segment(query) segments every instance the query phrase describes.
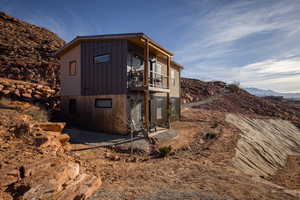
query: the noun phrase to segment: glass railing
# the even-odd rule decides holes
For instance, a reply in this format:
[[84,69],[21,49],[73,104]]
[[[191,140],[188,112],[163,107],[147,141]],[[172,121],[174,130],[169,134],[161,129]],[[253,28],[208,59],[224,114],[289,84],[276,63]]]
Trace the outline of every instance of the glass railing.
[[[127,84],[128,88],[134,88],[143,87],[144,85],[144,75],[143,71],[134,71],[136,72],[129,71],[131,72],[127,72]],[[167,81],[168,77],[166,75],[157,73],[155,72],[150,72],[149,77],[149,85],[150,87],[167,89]]]

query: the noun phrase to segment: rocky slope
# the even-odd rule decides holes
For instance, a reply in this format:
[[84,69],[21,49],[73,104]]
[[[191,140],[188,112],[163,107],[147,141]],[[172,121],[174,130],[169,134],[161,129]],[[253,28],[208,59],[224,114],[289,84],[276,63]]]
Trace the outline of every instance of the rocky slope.
[[255,119],[233,114],[226,114],[226,122],[231,123],[241,130],[241,134],[242,136],[238,141],[236,149],[236,155],[233,161],[235,166],[245,173],[255,176],[269,177],[275,174],[277,170],[284,167],[287,161],[288,156],[295,155],[300,155],[300,130],[288,121],[276,119]]
[[202,100],[220,93],[223,93],[226,85],[226,83],[219,81],[205,82],[200,80],[187,78],[181,78],[181,94],[182,102],[183,104],[190,103]]
[[70,149],[69,136],[65,134],[60,134],[64,127],[64,123],[58,123],[40,122],[45,120],[39,108],[23,102],[4,100],[2,98],[0,110],[0,199],[2,200],[23,199],[27,200],[34,199],[63,199],[67,200],[84,199],[91,195],[101,184],[100,178],[90,173],[78,163],[81,163],[68,153]]
[[44,28],[38,27],[6,15],[5,13],[1,12],[0,13],[0,76],[3,77],[48,85],[54,89],[58,87],[59,83],[58,75],[59,65],[57,61],[53,56],[54,53],[66,43],[55,34]]
[[228,85],[222,82],[205,82],[197,80],[183,78],[181,82],[182,92],[182,103],[188,103],[200,101],[212,97],[217,96],[213,100],[198,106],[194,106],[195,108],[199,108],[232,113],[238,113],[257,116],[262,116],[275,118],[279,118],[291,121],[298,127],[300,127],[300,107],[283,101],[279,101],[271,99],[259,97],[252,95],[244,90],[235,85]]

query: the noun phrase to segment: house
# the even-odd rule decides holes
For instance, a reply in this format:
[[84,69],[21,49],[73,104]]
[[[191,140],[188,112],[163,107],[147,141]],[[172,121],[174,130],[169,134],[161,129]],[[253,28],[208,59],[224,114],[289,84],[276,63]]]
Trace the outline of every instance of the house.
[[61,79],[61,88],[62,112],[66,118],[84,128],[112,133],[123,134],[127,134],[131,131],[151,131],[157,128],[169,128],[169,124],[170,120],[177,120],[180,116],[180,73],[183,67],[170,59],[174,55],[169,51],[142,33],[130,33],[128,34],[119,34],[84,36],[78,36],[59,50],[56,54],[60,61],[61,67],[60,75]]

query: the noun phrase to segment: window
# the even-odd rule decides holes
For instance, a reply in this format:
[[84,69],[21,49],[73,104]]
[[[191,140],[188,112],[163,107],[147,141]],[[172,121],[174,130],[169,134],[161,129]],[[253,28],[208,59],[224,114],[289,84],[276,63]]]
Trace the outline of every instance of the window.
[[135,69],[139,69],[139,68],[143,67],[143,60],[140,56],[130,53],[129,53],[127,57],[127,64],[130,68],[131,67]]
[[173,86],[177,85],[176,84],[175,74],[175,70],[173,69],[171,69],[171,81]]
[[76,76],[76,72],[77,68],[76,70],[77,66],[76,67],[77,63],[76,61],[70,61],[69,64],[69,75],[72,76]]
[[76,114],[76,99],[70,99],[69,102],[69,114]]
[[159,74],[161,74],[161,70],[162,68],[161,64],[157,63],[156,62],[156,67],[155,72]]
[[157,99],[157,105],[156,116],[157,120],[162,119],[162,105],[163,107],[162,103],[163,105],[163,100],[161,99]]
[[99,55],[94,57],[94,63],[97,64],[108,62],[109,62],[111,58],[110,55],[111,54],[102,54],[104,55]]
[[112,108],[112,99],[95,99],[95,107],[98,108]]

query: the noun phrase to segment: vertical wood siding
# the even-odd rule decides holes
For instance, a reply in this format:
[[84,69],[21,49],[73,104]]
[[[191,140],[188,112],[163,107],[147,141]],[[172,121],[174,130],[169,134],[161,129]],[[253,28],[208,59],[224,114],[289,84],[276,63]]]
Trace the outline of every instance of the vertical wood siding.
[[[64,114],[64,118],[72,124],[78,125],[83,128],[88,130],[103,131],[108,133],[123,134],[128,134],[127,123],[127,96],[123,94],[124,95],[105,95],[83,96],[66,96],[62,97],[62,110]],[[106,99],[108,98],[112,99],[112,108],[95,108],[95,99]],[[69,103],[71,99],[76,100],[76,113],[70,113],[69,108]]]
[[[112,94],[123,94],[127,93],[126,77],[127,77],[126,71],[127,53],[127,40],[96,40],[94,41],[83,41],[81,44],[81,50],[82,82],[81,86],[82,88],[82,95],[89,95]],[[103,54],[110,54],[111,60],[108,62],[97,64],[94,63],[94,57]]]

